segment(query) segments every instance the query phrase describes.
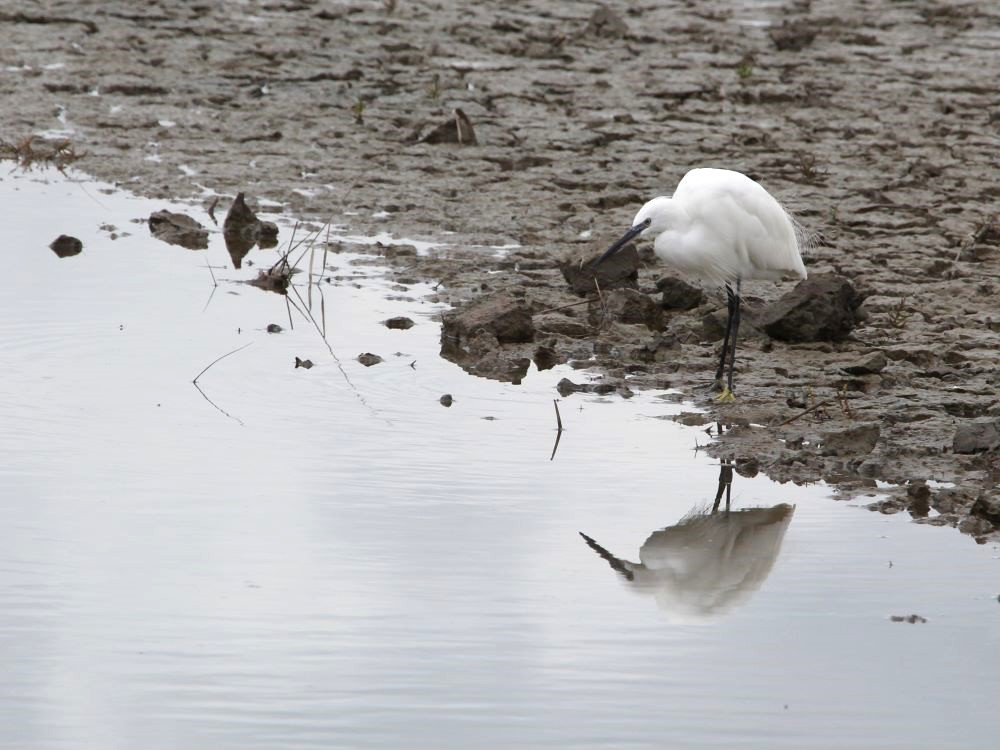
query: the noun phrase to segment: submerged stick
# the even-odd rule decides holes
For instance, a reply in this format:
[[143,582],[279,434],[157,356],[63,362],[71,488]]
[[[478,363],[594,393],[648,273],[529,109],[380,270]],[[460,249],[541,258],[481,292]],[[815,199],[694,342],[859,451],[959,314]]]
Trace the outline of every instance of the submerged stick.
[[220,412],[231,419],[238,422],[242,426],[246,426],[243,421],[223,409],[210,398],[207,395],[198,384],[198,379],[213,366],[220,361],[250,346],[253,342],[248,343],[221,356],[214,360],[199,372],[191,382],[205,400]]
[[563,426],[558,406],[558,399],[553,399],[554,406],[557,420],[557,433],[552,452],[550,456],[550,461],[554,460],[554,457],[557,451],[563,431]]
[[224,359],[250,346],[254,342],[248,342],[248,343],[221,356],[211,362],[196,375],[192,382],[192,383],[196,385],[199,378],[209,369],[215,364]]

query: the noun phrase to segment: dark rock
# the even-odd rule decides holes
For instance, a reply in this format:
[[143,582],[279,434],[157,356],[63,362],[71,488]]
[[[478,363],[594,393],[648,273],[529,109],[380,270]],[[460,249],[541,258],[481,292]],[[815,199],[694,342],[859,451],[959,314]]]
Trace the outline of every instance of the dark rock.
[[443,394],[439,400],[440,404],[446,407],[451,407],[454,401],[454,400],[451,394]]
[[557,350],[549,346],[540,346],[535,351],[532,358],[536,366],[539,371],[550,369],[556,365],[565,362],[567,358],[565,355],[561,355]]
[[686,426],[702,426],[710,422],[706,415],[707,414],[696,412],[682,412],[679,414],[675,415],[670,419]]
[[880,434],[880,426],[876,423],[863,424],[841,431],[832,431],[821,433],[822,455],[853,456],[859,456],[866,455],[874,449]]
[[259,271],[256,278],[247,282],[251,285],[264,290],[274,292],[286,296],[292,273],[287,266],[282,265],[273,268]]
[[442,347],[467,349],[466,344],[473,338],[484,332],[490,334],[497,344],[527,342],[532,341],[535,331],[530,310],[527,304],[506,293],[500,293],[473,301],[460,308],[445,314],[442,320]]
[[567,378],[563,378],[558,383],[556,387],[561,396],[566,397],[577,392],[582,392],[587,390],[587,386],[574,383]]
[[817,35],[817,29],[810,24],[803,22],[790,22],[786,20],[778,27],[773,28],[769,31],[769,35],[776,49],[780,50],[799,51],[811,45]]
[[273,323],[267,325],[266,330],[269,333],[279,333],[283,331],[282,326]]
[[559,265],[561,272],[574,293],[581,296],[596,294],[598,285],[603,293],[613,289],[625,287],[636,288],[640,263],[639,257],[634,245],[629,245],[596,267],[593,262],[600,256],[596,256],[585,262],[578,260],[565,262]]
[[[576,384],[566,378],[559,381],[556,387],[561,396],[566,397],[574,393],[594,393],[600,395],[606,395],[612,393],[618,390],[618,386],[612,383],[603,382],[599,383]],[[627,398],[634,394],[623,386],[623,394]]]
[[64,235],[60,235],[48,246],[58,257],[63,258],[74,256],[80,254],[83,248],[81,240],[72,236]]
[[573,338],[586,338],[592,334],[592,326],[562,314],[551,313],[535,318],[535,326],[540,332],[554,333]]
[[258,246],[262,249],[269,249],[277,246],[279,230],[277,226],[274,222],[266,221],[259,221],[259,231]]
[[958,530],[963,533],[968,534],[974,537],[981,537],[994,531],[994,525],[985,519],[973,516],[969,516],[958,522]]
[[959,454],[968,454],[993,451],[1000,447],[1000,420],[991,418],[970,422],[959,426],[953,438],[953,452]]
[[652,330],[661,331],[665,328],[664,315],[661,307],[649,296],[635,289],[616,289],[603,294],[603,306],[601,298],[591,302],[589,308],[589,319],[595,326],[604,321],[615,321],[627,324],[643,324]]
[[421,138],[417,138],[421,142],[430,144],[453,143],[464,145],[475,145],[477,141],[472,124],[467,115],[457,107],[450,118],[433,129]]
[[404,316],[398,316],[382,321],[387,328],[405,330],[411,328],[414,324],[413,320]]
[[667,362],[676,357],[681,347],[675,335],[662,333],[654,333],[650,340],[633,350],[632,354],[634,359],[644,363]]
[[528,372],[531,362],[528,357],[510,356],[500,352],[491,352],[481,357],[456,360],[459,365],[470,374],[503,382],[509,382],[515,385],[520,384]]
[[894,361],[898,361],[903,360],[911,363],[918,367],[926,368],[936,363],[940,360],[941,356],[938,352],[923,347],[908,345],[900,347],[886,349],[885,352],[888,358]]
[[911,515],[915,518],[922,518],[927,516],[930,510],[931,492],[930,488],[923,482],[917,482],[907,486],[907,495],[908,509]]
[[445,314],[442,319],[441,344],[441,355],[472,374],[520,384],[532,362],[519,351],[513,356],[504,350],[504,345],[529,342],[534,339],[534,326],[528,304],[507,293],[500,293],[473,301],[458,309]]
[[973,504],[969,511],[970,515],[984,520],[996,527],[1000,528],[1000,497],[988,497],[982,494]]
[[196,221],[187,215],[161,210],[150,215],[148,222],[151,233],[156,238],[168,243],[194,250],[204,249],[208,248],[208,231]]
[[854,375],[875,374],[880,372],[887,366],[887,357],[883,351],[877,351],[872,353],[856,364],[841,368],[846,373]]
[[662,293],[661,306],[665,309],[688,310],[700,306],[704,301],[705,295],[702,289],[678,278],[672,277],[665,277],[656,282],[656,287]]
[[241,268],[242,260],[257,243],[260,236],[260,223],[256,215],[246,203],[244,193],[239,192],[226,215],[223,225],[223,232],[224,240],[235,269]]
[[817,274],[801,282],[791,291],[766,308],[761,320],[761,326],[768,335],[779,340],[795,342],[842,339],[848,335],[858,321],[857,311],[863,299],[847,278],[834,274]]
[[628,28],[624,21],[615,13],[605,6],[599,6],[592,14],[588,21],[584,34],[615,39],[620,39],[628,33]]
[[894,615],[889,618],[893,622],[904,622],[912,624],[920,624],[928,622],[926,618],[916,614],[911,614],[906,616]]
[[371,367],[384,361],[382,357],[369,352],[361,354],[357,358],[358,362],[367,367]]
[[296,356],[295,359],[295,369],[300,368],[309,369],[314,366],[310,359],[301,359]]
[[980,226],[968,241],[962,246],[957,259],[966,262],[981,262],[995,254],[995,247],[1000,244],[1000,222],[989,221]]

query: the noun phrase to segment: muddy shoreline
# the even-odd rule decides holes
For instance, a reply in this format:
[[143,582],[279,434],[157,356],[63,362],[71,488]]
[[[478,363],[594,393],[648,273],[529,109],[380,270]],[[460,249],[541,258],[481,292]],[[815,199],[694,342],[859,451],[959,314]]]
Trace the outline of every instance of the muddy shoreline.
[[[762,471],[780,481],[829,481],[849,497],[880,487],[882,512],[908,512],[925,523],[952,525],[983,541],[1000,521],[1000,457],[993,439],[1000,416],[996,360],[1000,341],[1000,231],[992,225],[1000,191],[995,180],[997,11],[982,4],[792,2],[782,6],[712,2],[643,7],[540,2],[469,7],[414,2],[337,4],[296,0],[227,6],[46,2],[0,5],[0,26],[9,42],[0,53],[0,138],[10,143],[34,135],[72,140],[79,169],[142,194],[164,198],[222,196],[221,208],[240,192],[294,216],[344,225],[350,233],[382,233],[448,243],[426,257],[395,248],[385,254],[400,279],[434,279],[439,299],[458,306],[499,293],[509,293],[532,314],[532,340],[494,345],[494,375],[511,379],[527,361],[574,363],[576,386],[627,395],[636,388],[676,388],[707,411],[680,419],[725,434],[706,448],[747,474]],[[744,170],[781,198],[813,237],[805,259],[811,276],[834,271],[864,293],[863,320],[845,341],[787,344],[747,327],[738,364],[738,402],[716,406],[704,392],[714,368],[725,296],[711,288],[690,308],[666,308],[651,326],[582,299],[569,288],[559,265],[587,259],[620,234],[645,198],[669,192],[688,167],[711,165]],[[641,246],[637,291],[659,306],[665,269]],[[431,136],[458,108],[468,117],[476,139]],[[764,306],[792,288],[762,282],[744,288],[748,302]],[[488,248],[518,245],[504,255]]]

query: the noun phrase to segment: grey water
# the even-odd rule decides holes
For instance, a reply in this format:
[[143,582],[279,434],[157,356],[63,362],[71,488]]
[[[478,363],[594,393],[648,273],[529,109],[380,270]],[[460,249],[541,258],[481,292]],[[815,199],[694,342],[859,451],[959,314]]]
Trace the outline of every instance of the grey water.
[[[310,307],[327,338],[283,297],[239,283],[275,261],[276,251],[253,250],[237,272],[217,231],[205,251],[186,250],[151,239],[144,218],[168,205],[53,172],[17,173],[0,175],[5,282],[0,310],[0,748],[122,748],[962,748],[990,746],[997,736],[1000,563],[998,546],[833,500],[829,487],[778,485],[762,477],[733,477],[731,515],[710,513],[721,467],[694,447],[709,438],[668,418],[685,407],[673,394],[641,393],[631,399],[577,395],[559,401],[565,429],[553,461],[555,382],[579,371],[532,369],[520,386],[472,378],[438,356],[440,306],[424,301],[426,284],[399,290],[365,249],[328,256],[330,283],[314,285]],[[61,232],[81,238],[83,253],[61,259],[46,247]],[[291,299],[303,310],[310,305],[307,279],[300,275]],[[410,330],[389,330],[380,322],[398,314],[415,319]],[[386,361],[367,369],[354,359],[371,351]],[[927,623],[894,623],[889,617],[913,612]],[[202,206],[181,209],[212,227]],[[315,362],[313,369],[293,368],[295,356]]]

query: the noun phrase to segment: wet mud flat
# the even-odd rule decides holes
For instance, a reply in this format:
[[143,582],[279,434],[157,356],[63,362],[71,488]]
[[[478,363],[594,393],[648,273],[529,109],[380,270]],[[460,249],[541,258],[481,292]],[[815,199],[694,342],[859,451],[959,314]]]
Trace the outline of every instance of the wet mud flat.
[[[576,389],[628,394],[640,388],[675,388],[705,410],[680,419],[706,427],[705,449],[735,462],[738,471],[798,482],[826,479],[849,496],[878,488],[890,496],[875,507],[885,513],[908,512],[927,523],[953,525],[982,540],[1000,523],[997,349],[1000,344],[1000,230],[997,219],[995,78],[1000,12],[986,3],[720,3],[593,6],[547,2],[461,6],[407,3],[248,2],[235,14],[226,6],[53,2],[0,5],[0,26],[9,42],[0,53],[0,140],[13,145],[32,135],[71,142],[77,168],[153,197],[221,195],[227,205],[239,192],[297,217],[343,223],[359,234],[385,232],[445,243],[444,251],[424,255],[400,246],[382,249],[399,279],[433,279],[437,298],[461,310],[510,314],[466,330],[459,346],[446,324],[443,352],[477,375],[508,380],[530,377],[530,363],[572,362],[581,372],[559,388],[568,399]],[[715,366],[726,304],[722,291],[681,285],[641,245],[619,289],[572,288],[573,272],[618,236],[647,197],[670,192],[687,168],[719,165],[748,173],[780,198],[812,236],[805,261],[812,276],[845,278],[857,294],[850,331],[832,340],[790,342],[766,333],[767,310],[792,285],[748,284],[734,404],[715,404],[707,392]]]

